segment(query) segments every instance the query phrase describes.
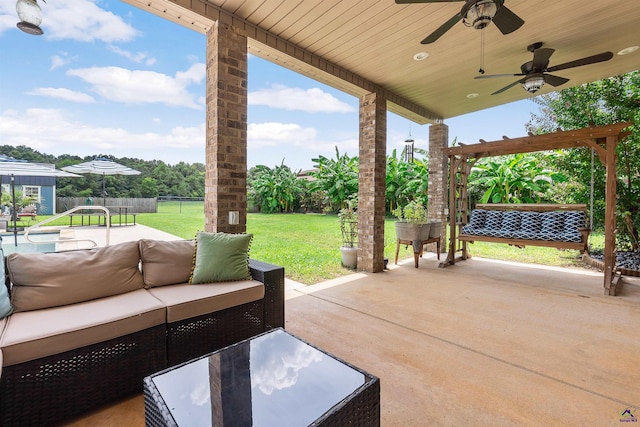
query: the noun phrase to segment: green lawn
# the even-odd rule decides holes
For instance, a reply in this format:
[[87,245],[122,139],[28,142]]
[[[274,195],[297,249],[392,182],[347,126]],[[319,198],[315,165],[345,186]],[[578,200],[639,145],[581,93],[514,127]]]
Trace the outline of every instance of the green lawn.
[[[311,284],[341,276],[353,272],[341,266],[340,244],[341,240],[337,215],[303,214],[249,214],[247,221],[247,232],[254,234],[250,257],[283,266],[288,278],[307,284]],[[138,214],[137,222],[175,235],[187,239],[193,238],[198,230],[204,230],[204,208],[202,202],[160,202],[157,213]],[[582,267],[578,251],[561,251],[552,248],[530,247],[523,249],[511,247],[507,245],[478,242],[470,245],[470,252],[473,256],[567,267]],[[385,224],[385,255],[392,263],[395,256],[395,238],[394,219],[386,219]],[[402,246],[400,252],[400,258],[413,257],[413,249]],[[598,245],[602,240],[602,235],[596,235],[590,240]],[[63,225],[68,225],[68,219],[58,221]]]
[[[341,266],[341,257],[340,252],[341,238],[337,215],[301,214],[249,214],[247,221],[247,232],[254,234],[250,257],[283,266],[288,278],[307,284],[311,284],[348,274],[353,271]],[[204,212],[202,202],[164,202],[159,204],[158,214],[139,214],[136,222],[185,238],[193,238],[198,230],[204,230]],[[395,256],[394,220],[390,219],[385,222],[385,256],[393,260]],[[413,256],[412,248],[401,247],[401,257]]]

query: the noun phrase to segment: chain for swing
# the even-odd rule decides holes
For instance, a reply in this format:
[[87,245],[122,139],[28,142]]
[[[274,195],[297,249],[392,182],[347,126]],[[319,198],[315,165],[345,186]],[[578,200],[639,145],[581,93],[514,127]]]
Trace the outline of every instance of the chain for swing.
[[593,218],[594,212],[593,214],[594,196],[594,189],[595,183],[594,168],[595,150],[591,147],[591,172],[590,191],[590,195],[589,218],[589,227],[593,229]]

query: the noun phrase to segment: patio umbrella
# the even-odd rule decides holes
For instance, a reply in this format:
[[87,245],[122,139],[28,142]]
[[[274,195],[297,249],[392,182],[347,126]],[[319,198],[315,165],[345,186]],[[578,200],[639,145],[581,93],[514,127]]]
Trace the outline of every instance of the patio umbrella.
[[63,167],[62,170],[73,173],[80,174],[103,174],[102,183],[103,207],[106,203],[106,198],[105,181],[106,175],[139,175],[141,172],[105,158],[97,158],[91,161]]
[[11,188],[13,209],[12,218],[13,222],[14,242],[17,247],[17,213],[15,208],[16,204],[15,191],[15,176],[28,176],[51,177],[81,177],[79,175],[38,164],[28,162],[7,157],[4,157],[0,159],[0,176],[9,176],[11,180]]

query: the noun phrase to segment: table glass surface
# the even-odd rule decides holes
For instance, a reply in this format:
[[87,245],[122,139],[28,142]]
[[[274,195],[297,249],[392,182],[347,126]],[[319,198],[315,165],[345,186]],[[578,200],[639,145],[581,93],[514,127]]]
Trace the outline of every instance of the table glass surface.
[[365,383],[365,375],[340,361],[279,329],[235,345],[167,372],[154,376],[152,380],[178,425],[199,426],[307,426]]

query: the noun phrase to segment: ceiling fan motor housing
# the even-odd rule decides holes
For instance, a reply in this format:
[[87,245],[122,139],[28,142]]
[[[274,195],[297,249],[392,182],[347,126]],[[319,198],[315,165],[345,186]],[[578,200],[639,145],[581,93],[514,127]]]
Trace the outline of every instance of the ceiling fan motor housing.
[[489,25],[504,2],[504,0],[471,0],[466,2],[462,9],[460,14],[463,16],[463,21],[464,25],[478,29],[483,29]]

